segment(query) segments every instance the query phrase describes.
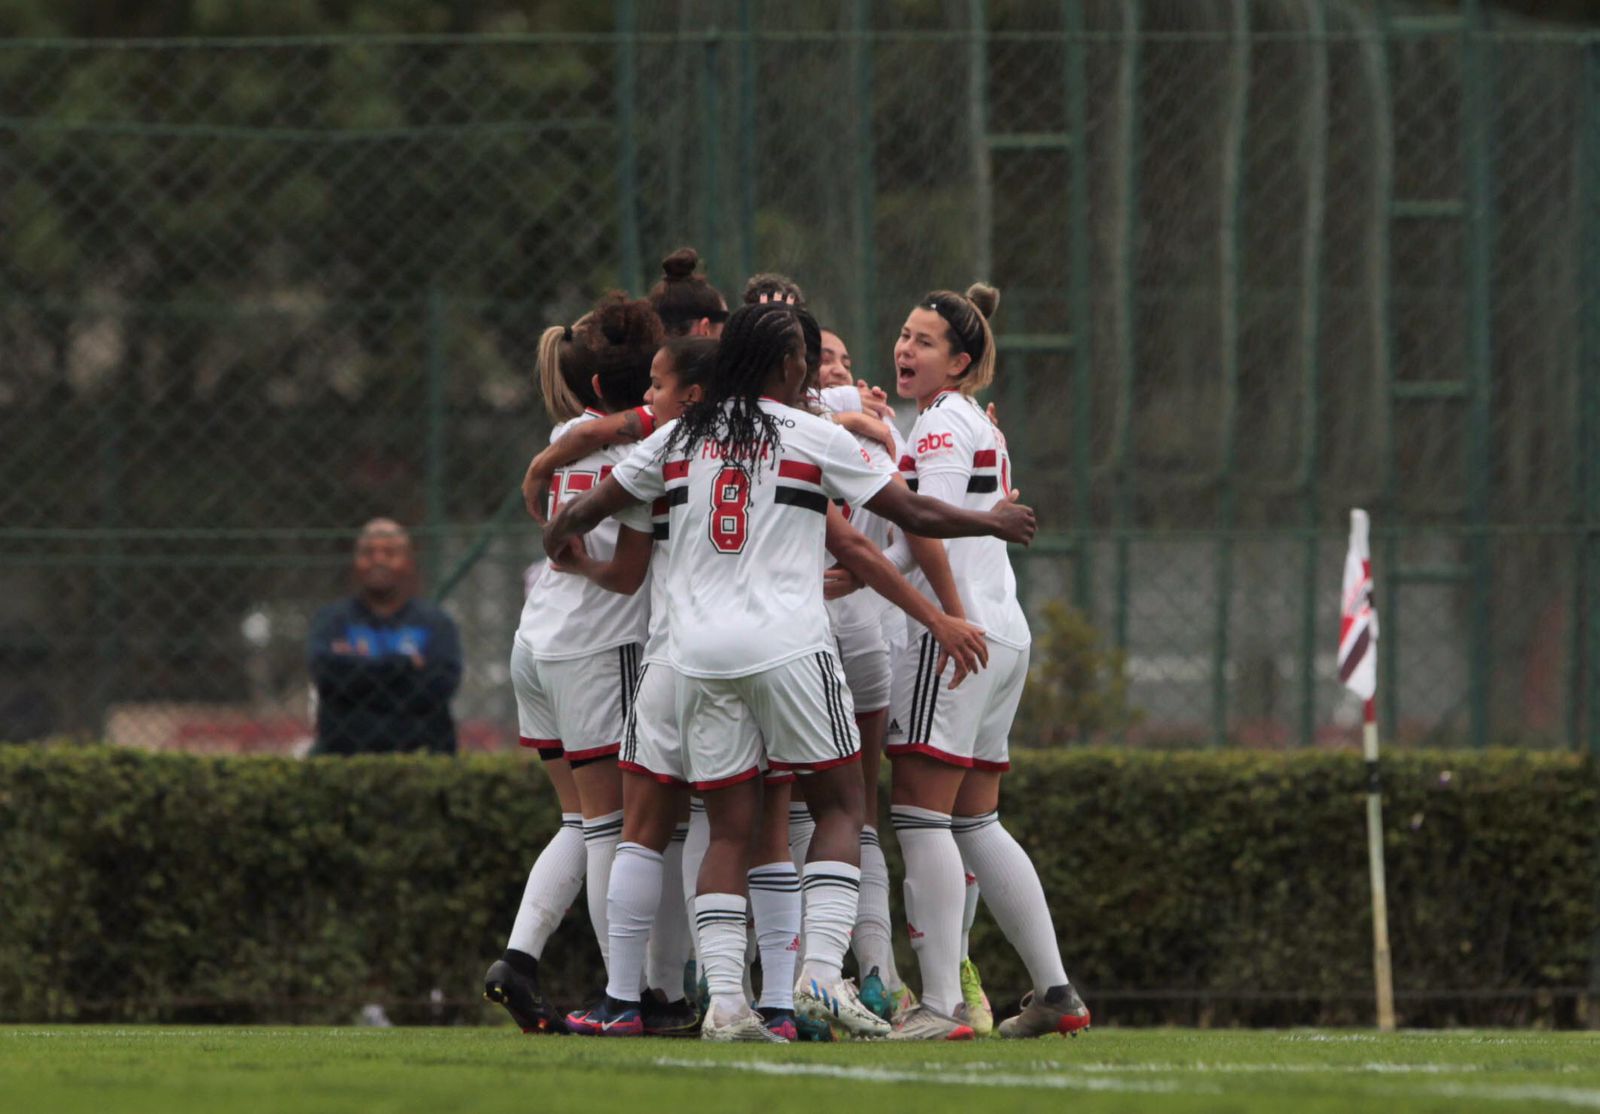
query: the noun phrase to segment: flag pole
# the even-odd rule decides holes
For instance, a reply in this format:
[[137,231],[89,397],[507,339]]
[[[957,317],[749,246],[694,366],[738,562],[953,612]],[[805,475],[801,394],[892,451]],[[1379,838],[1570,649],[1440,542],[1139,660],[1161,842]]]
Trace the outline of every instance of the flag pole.
[[1364,705],[1363,745],[1367,778],[1367,827],[1373,930],[1373,950],[1377,1005],[1378,1029],[1391,1033],[1396,1028],[1394,1007],[1391,956],[1389,943],[1383,839],[1381,786],[1378,758],[1378,734],[1375,699],[1368,699]]

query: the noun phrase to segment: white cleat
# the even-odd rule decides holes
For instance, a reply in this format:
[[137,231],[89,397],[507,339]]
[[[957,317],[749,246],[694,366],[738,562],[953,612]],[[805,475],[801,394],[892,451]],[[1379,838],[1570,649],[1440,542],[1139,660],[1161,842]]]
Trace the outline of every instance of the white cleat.
[[760,1015],[747,1006],[743,1011],[726,1017],[720,1016],[714,1008],[706,1014],[701,1027],[701,1038],[706,1041],[723,1042],[789,1043],[784,1037],[769,1030]]
[[849,980],[841,979],[822,982],[816,979],[803,978],[797,983],[794,993],[794,1012],[810,1020],[840,1027],[859,1037],[883,1037],[889,1034],[891,1026],[861,1002],[854,984]]
[[973,1028],[957,1019],[940,1014],[925,1006],[919,1005],[898,1019],[889,1040],[894,1041],[969,1041],[976,1038]]

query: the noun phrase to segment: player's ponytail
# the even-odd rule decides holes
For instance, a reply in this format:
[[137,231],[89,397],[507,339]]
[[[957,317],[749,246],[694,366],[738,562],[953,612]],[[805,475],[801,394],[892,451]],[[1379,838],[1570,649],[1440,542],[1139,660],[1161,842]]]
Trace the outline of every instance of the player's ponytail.
[[939,313],[947,324],[947,340],[953,353],[966,353],[971,361],[956,385],[963,394],[973,395],[989,386],[994,379],[996,364],[995,342],[989,319],[998,307],[1000,296],[998,288],[982,283],[974,283],[965,294],[947,290],[929,292],[918,304]]
[[563,373],[563,361],[571,362],[576,341],[572,329],[567,326],[549,326],[541,335],[537,350],[535,379],[542,396],[544,405],[551,422],[558,423],[577,417],[584,410],[584,402],[569,384]]
[[686,409],[665,448],[668,455],[679,449],[691,454],[703,440],[719,444],[724,463],[755,477],[767,457],[776,460],[783,444],[776,419],[758,404],[763,388],[785,359],[800,350],[803,343],[797,310],[784,302],[744,305],[732,313],[716,351],[712,373],[702,401]]

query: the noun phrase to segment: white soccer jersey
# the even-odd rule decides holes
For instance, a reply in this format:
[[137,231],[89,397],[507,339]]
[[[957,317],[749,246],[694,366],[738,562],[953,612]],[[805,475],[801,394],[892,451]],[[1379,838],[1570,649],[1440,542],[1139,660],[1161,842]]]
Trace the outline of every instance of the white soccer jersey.
[[[1011,487],[1010,462],[1003,434],[971,398],[955,391],[944,391],[919,415],[900,461],[901,473],[913,489],[971,511],[989,511]],[[968,620],[983,627],[989,640],[1018,649],[1029,647],[1031,636],[1016,593],[1016,582],[1004,540],[988,536],[952,539],[945,542],[951,568]],[[928,598],[937,602],[921,570],[915,570],[911,579]]]
[[690,677],[723,678],[749,676],[809,654],[831,650],[832,642],[820,587],[825,566],[825,516],[828,499],[839,498],[856,507],[875,496],[891,476],[874,465],[849,433],[824,419],[764,398],[758,405],[778,422],[782,443],[775,457],[748,471],[726,464],[719,443],[702,442],[688,455],[681,446],[665,453],[676,423],[662,427],[615,468],[616,480],[637,499],[667,499],[671,545],[666,584],[669,658],[676,671]]
[[[882,623],[885,609],[892,606],[872,589],[862,588],[843,598],[827,602],[827,609],[835,631],[841,633]],[[844,505],[840,508],[850,524],[865,535],[880,551],[888,547],[893,527],[889,521],[868,510]],[[856,442],[875,467],[888,471],[893,471],[896,457],[891,456],[881,443],[865,438],[855,437]]]
[[860,392],[856,386],[841,385],[836,387],[820,388],[812,393],[812,397],[822,408],[831,413],[861,412],[863,408]]
[[[548,563],[526,597],[516,637],[534,659],[563,660],[587,656],[605,649],[646,640],[650,598],[643,592],[630,596],[604,590],[580,575],[555,571]],[[552,478],[548,513],[553,516],[560,503],[596,486],[630,450],[626,445],[605,448],[555,472]],[[584,539],[589,552],[596,560],[609,560],[614,554],[619,532],[618,522],[609,518]],[[606,416],[592,409],[552,430],[552,443],[575,426]],[[640,414],[648,420],[648,414],[640,407]]]
[[646,503],[625,508],[614,517],[624,527],[653,534],[654,543],[648,575],[648,593],[650,612],[643,663],[671,667],[667,649],[667,566],[670,550],[670,508],[667,498],[663,496]]

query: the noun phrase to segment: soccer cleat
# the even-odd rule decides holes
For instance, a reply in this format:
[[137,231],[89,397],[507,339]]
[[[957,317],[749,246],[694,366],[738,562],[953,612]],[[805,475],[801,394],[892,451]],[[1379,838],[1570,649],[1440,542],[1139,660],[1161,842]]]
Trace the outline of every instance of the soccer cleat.
[[888,1039],[892,1041],[956,1041],[971,1040],[975,1038],[974,1029],[956,1019],[940,1014],[925,1006],[919,1005],[910,1010],[898,1020]]
[[770,1030],[760,1014],[746,1006],[741,1011],[722,1017],[714,1009],[708,1012],[702,1022],[701,1038],[706,1041],[727,1042],[788,1043],[787,1037]]
[[578,1035],[606,1037],[631,1036],[642,1036],[644,1032],[641,1007],[638,1003],[621,1001],[606,995],[597,1006],[567,1014],[566,1023],[569,1031]]
[[833,1027],[828,1023],[803,1016],[795,1016],[795,1025],[799,1042],[829,1043],[837,1040]]
[[860,999],[853,983],[843,978],[823,983],[816,979],[802,979],[794,989],[795,1012],[800,1017],[826,1024],[836,1024],[851,1034],[867,1037],[880,1037],[889,1035],[890,1025],[865,1006]]
[[797,1020],[792,1010],[778,1007],[758,1007],[757,1011],[768,1029],[791,1043],[800,1039],[797,1027]]
[[513,969],[503,958],[492,964],[485,975],[484,998],[504,1007],[524,1033],[566,1034],[568,1030],[562,1017],[543,996],[536,977],[523,974]]
[[976,1035],[980,1037],[990,1036],[995,1027],[991,1004],[982,986],[979,972],[971,957],[962,959],[960,969],[960,983],[965,1011],[964,1021],[970,1025]]
[[919,1001],[916,995],[909,986],[903,985],[896,990],[890,992],[891,1015],[890,1020],[892,1024],[900,1021],[919,1006]]
[[1042,1001],[1031,991],[1023,996],[1020,1014],[999,1024],[1000,1037],[1011,1039],[1033,1038],[1056,1033],[1074,1036],[1091,1025],[1091,1013],[1069,983],[1049,988]]
[[877,967],[872,967],[862,980],[859,995],[863,1004],[879,1017],[886,1021],[891,1021],[893,1016],[893,1001],[881,978]]
[[685,999],[667,1002],[664,990],[652,989],[645,992],[642,1001],[643,1030],[646,1035],[668,1037],[691,1037],[698,1034],[700,1019],[698,1011]]

